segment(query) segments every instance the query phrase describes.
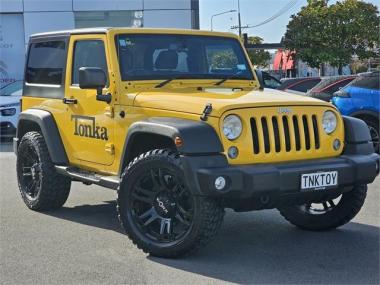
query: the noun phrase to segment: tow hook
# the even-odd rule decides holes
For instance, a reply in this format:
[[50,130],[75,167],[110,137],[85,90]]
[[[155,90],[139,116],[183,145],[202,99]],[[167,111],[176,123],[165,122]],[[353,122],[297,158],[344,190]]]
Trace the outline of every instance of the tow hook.
[[212,111],[212,104],[210,103],[208,103],[205,107],[203,111],[203,113],[201,117],[199,118],[203,121],[207,121],[208,114],[209,115]]

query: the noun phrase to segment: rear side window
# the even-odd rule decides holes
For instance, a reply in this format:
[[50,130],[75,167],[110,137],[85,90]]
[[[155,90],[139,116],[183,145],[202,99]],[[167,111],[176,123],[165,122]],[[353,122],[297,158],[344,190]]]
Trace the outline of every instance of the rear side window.
[[79,69],[82,67],[97,67],[102,69],[107,74],[108,74],[107,70],[107,66],[105,50],[104,44],[102,40],[85,40],[81,41],[77,41],[75,44],[73,65],[72,76],[72,85],[79,85]]
[[32,43],[30,47],[28,61],[26,69],[26,82],[34,84],[61,85],[62,83],[66,61],[66,43],[63,41],[48,41],[44,42]]
[[302,81],[298,83],[293,86],[289,87],[288,89],[297,91],[302,92],[306,92],[311,89],[322,80],[320,79],[312,79],[308,80]]

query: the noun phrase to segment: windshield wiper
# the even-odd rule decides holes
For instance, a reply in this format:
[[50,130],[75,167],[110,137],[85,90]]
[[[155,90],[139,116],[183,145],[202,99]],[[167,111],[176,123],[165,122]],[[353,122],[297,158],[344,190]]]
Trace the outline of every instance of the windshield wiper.
[[182,75],[177,75],[179,76],[174,76],[171,78],[169,78],[161,82],[154,87],[156,88],[160,88],[166,85],[172,81],[178,79],[182,79],[187,78],[186,76]]
[[222,79],[214,84],[216,86],[218,86],[222,84],[228,80],[233,79],[247,79],[245,78],[239,77],[238,74],[239,76],[242,72],[243,71],[239,71]]

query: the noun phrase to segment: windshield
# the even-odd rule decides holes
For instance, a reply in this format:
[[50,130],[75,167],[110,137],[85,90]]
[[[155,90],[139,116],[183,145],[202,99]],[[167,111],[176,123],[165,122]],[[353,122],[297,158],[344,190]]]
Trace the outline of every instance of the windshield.
[[21,95],[22,91],[23,83],[22,81],[16,81],[14,82],[4,86],[0,89],[0,96],[6,96],[17,95]]
[[161,79],[179,78],[184,79],[219,79],[227,78],[252,80],[253,76],[246,57],[238,40],[232,38],[205,36],[183,35],[163,35],[140,34],[136,35],[118,35],[116,39],[122,80],[138,80]]
[[360,75],[354,80],[349,84],[348,83],[347,87],[353,87],[369,89],[376,90],[380,90],[380,73],[378,72],[374,72],[372,73],[367,73]]

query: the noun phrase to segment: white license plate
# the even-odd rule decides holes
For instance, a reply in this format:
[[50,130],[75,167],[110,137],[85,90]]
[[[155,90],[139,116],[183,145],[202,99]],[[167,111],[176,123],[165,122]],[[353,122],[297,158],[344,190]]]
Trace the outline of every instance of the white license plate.
[[308,189],[321,190],[325,189],[326,187],[337,186],[338,184],[338,172],[336,171],[330,171],[328,172],[322,172],[314,173],[302,174],[301,179],[301,189],[304,190]]

